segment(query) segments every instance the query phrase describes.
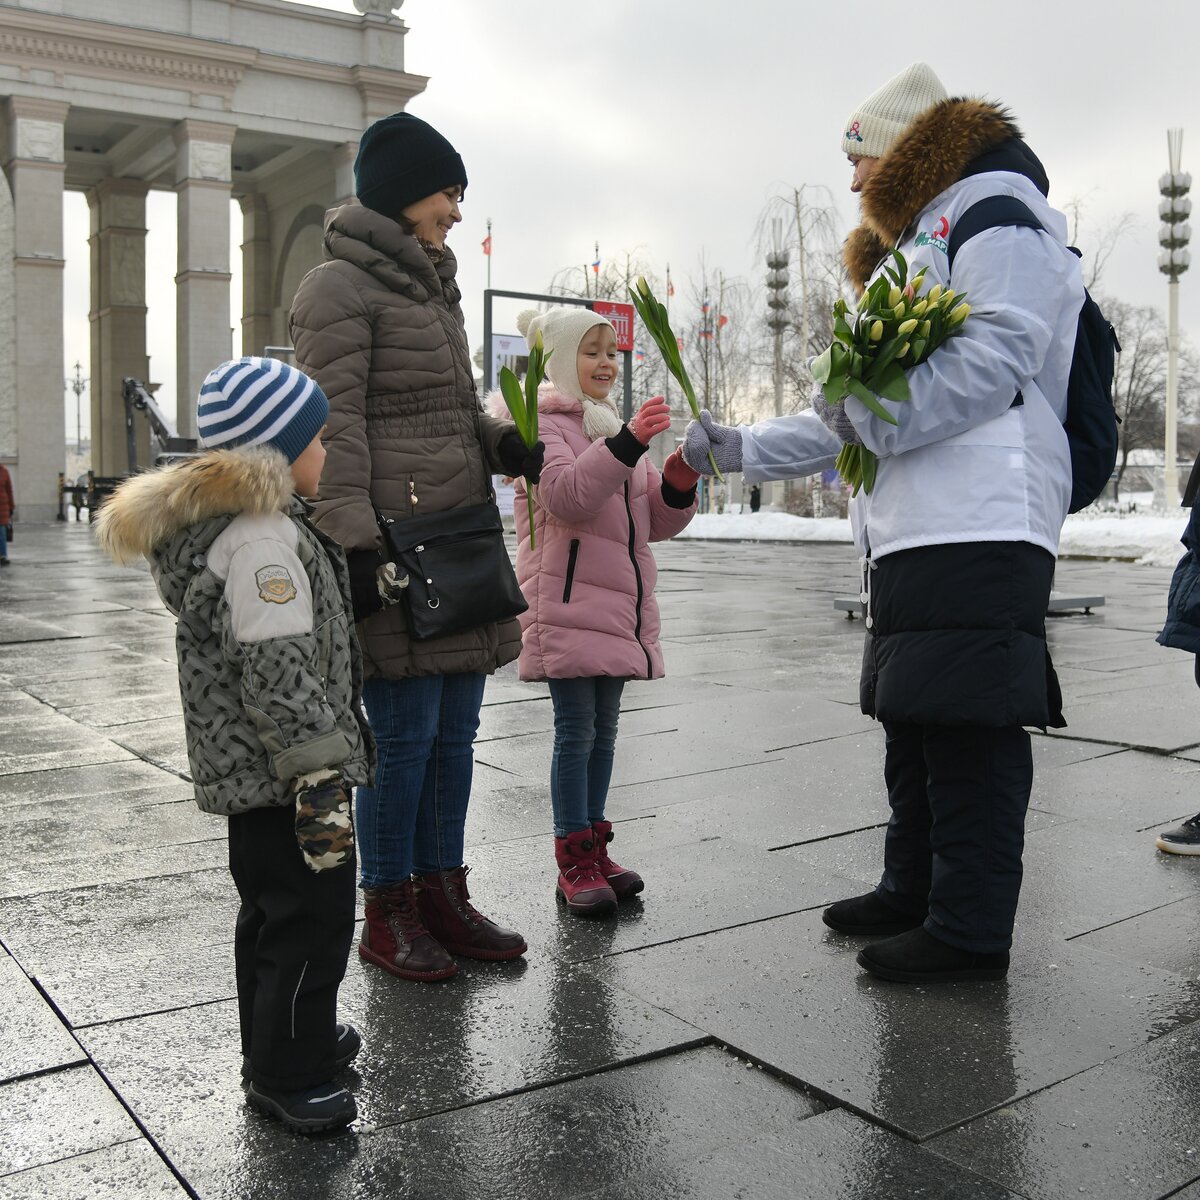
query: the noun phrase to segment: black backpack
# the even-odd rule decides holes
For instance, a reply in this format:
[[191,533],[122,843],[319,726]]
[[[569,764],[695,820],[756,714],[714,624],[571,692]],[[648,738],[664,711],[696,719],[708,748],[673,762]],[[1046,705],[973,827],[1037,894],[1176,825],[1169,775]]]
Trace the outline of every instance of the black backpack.
[[[1064,424],[1069,443],[1072,471],[1072,488],[1069,510],[1072,514],[1092,503],[1102,492],[1112,475],[1118,453],[1118,418],[1112,396],[1116,354],[1121,352],[1115,331],[1087,290],[1080,313],[1068,384],[1066,418]],[[986,229],[1004,226],[1024,226],[1044,231],[1044,227],[1025,204],[1011,195],[991,196],[972,205],[958,218],[951,233],[947,250],[951,271],[956,253],[963,243]],[[1019,392],[1014,404],[1023,403]],[[1068,247],[1079,257],[1079,249]]]

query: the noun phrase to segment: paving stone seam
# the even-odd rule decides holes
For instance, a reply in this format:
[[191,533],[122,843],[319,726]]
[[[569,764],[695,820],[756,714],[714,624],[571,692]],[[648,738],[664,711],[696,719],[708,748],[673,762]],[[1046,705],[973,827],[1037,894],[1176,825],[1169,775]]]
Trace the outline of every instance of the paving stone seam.
[[[495,1102],[533,1093],[547,1091],[558,1086],[610,1073],[657,1060],[664,1059],[717,1044],[716,1038],[700,1030],[690,1022],[668,1013],[680,1023],[697,1030],[697,1037],[692,1040],[676,1043],[669,1047],[627,1057],[590,1069],[559,1075],[532,1083],[502,1090],[442,1108],[424,1111],[411,1117],[372,1124],[368,1130],[362,1130],[357,1136],[369,1136],[376,1132],[480,1107]],[[668,1011],[650,1005],[660,1012]]]
[[[1141,911],[1128,914],[1096,927],[1073,934],[1065,935],[1062,940],[1067,943],[1144,916],[1184,903],[1195,905],[1196,897],[1192,895],[1177,898]],[[1107,952],[1089,947],[1093,952],[1102,953]],[[1188,978],[1179,972],[1174,971],[1170,973],[1179,975],[1183,978]],[[1170,971],[1170,968],[1161,967],[1157,969]]]
[[887,827],[888,821],[874,823],[851,829],[839,831],[795,842],[766,847],[768,853],[791,849],[810,845]]
[[1060,734],[1050,731],[1037,735],[1060,741],[1075,741],[1095,745],[1111,746],[1121,749],[1135,750],[1167,758],[1177,755],[1184,751],[1198,749],[1200,743],[1190,743],[1168,748],[1158,747],[1131,742],[1100,738],[1092,738],[1075,735]]
[[189,1003],[173,1005],[157,1009],[121,1015],[100,1020],[83,1022],[69,1027],[72,1031],[88,1031],[108,1028],[170,1014],[222,1004],[228,1004],[237,1000],[236,992],[230,994]]
[[1200,1180],[1200,1175],[1197,1176],[1188,1181],[1176,1188],[1155,1199],[1158,1200],[1170,1200],[1170,1198],[1179,1194],[1187,1189]]
[[114,1083],[89,1053],[89,1061],[103,1083],[140,1133],[141,1139],[146,1141],[192,1200],[202,1200],[201,1196],[176,1166],[163,1147],[152,1134],[128,1101],[124,1098]]
[[12,1171],[0,1170],[0,1179],[8,1181],[18,1180],[20,1175],[36,1171],[43,1171],[61,1164],[84,1158],[112,1148],[140,1144],[146,1140],[140,1137],[131,1137],[107,1144],[103,1148],[85,1150],[67,1154],[50,1162],[34,1163],[28,1166],[24,1166]]

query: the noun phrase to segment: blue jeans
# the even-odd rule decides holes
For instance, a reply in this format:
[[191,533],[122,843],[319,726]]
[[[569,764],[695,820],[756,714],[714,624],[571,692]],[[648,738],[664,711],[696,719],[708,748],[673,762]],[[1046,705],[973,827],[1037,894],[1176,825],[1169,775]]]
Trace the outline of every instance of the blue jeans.
[[0,523],[0,558],[7,558],[7,527],[6,523]]
[[473,744],[478,728],[485,678],[478,673],[397,679],[370,679],[363,686],[364,705],[377,743],[378,757],[374,787],[358,787],[356,800],[357,844],[364,888],[388,887],[407,880],[411,874],[453,869],[463,865],[464,830],[473,773]]
[[559,837],[588,828],[593,821],[602,820],[612,771],[621,697],[625,680],[603,676],[548,680],[554,711],[555,733],[551,769],[551,795],[555,836]]

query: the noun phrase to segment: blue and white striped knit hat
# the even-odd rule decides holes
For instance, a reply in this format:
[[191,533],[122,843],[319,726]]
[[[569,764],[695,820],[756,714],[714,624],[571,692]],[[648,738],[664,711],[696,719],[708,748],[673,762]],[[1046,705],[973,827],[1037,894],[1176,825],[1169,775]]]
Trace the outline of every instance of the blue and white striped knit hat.
[[329,403],[318,383],[302,372],[276,358],[245,357],[223,363],[210,372],[200,388],[197,404],[197,433],[200,444],[208,449],[267,444],[279,449],[292,464],[317,435],[328,419]]

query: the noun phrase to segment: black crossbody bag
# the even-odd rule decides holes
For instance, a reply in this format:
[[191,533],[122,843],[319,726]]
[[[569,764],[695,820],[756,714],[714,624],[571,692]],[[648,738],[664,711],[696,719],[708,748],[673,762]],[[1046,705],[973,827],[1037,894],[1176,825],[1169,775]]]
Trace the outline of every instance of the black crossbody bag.
[[397,521],[376,513],[390,558],[410,580],[403,592],[411,638],[426,640],[509,619],[528,609],[503,540],[503,526],[497,505],[487,502]]

